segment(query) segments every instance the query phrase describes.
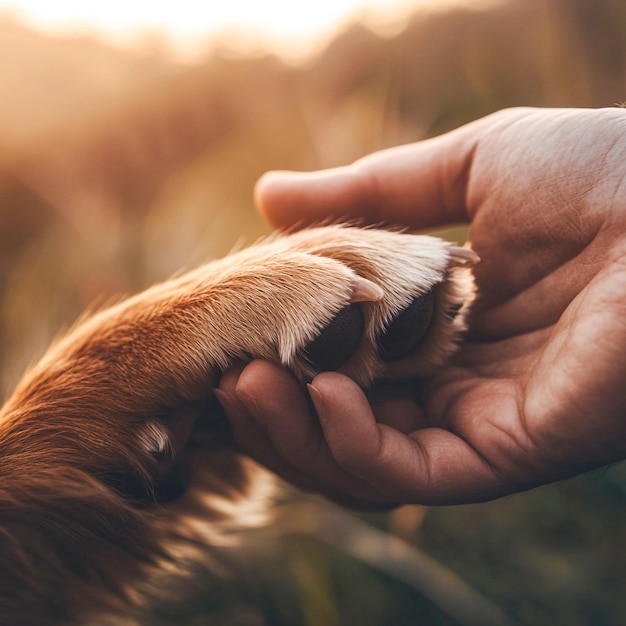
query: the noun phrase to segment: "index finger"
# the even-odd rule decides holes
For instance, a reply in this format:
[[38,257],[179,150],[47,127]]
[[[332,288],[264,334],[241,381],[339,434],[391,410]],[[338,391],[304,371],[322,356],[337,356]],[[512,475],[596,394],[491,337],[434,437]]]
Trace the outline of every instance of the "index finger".
[[473,131],[474,123],[433,139],[376,152],[347,166],[308,173],[279,171],[266,173],[256,184],[255,198],[258,209],[269,223],[276,228],[298,228],[329,220],[359,220],[368,224],[399,224],[418,229],[468,221],[466,202],[468,179],[478,134]]

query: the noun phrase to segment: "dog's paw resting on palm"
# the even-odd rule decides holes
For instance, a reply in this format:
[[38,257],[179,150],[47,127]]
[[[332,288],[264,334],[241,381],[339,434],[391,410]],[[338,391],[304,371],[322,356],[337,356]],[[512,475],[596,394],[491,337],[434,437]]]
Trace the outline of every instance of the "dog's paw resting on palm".
[[0,623],[67,623],[96,608],[116,609],[133,598],[132,585],[154,570],[175,564],[195,545],[226,545],[240,528],[263,524],[270,477],[231,446],[213,407],[212,393],[221,372],[235,361],[263,358],[286,366],[304,383],[321,370],[340,370],[365,387],[378,378],[427,377],[443,366],[453,351],[474,293],[469,266],[476,260],[473,252],[430,237],[376,230],[334,226],[307,230],[275,238],[157,286],[80,322],[26,375],[0,414]]

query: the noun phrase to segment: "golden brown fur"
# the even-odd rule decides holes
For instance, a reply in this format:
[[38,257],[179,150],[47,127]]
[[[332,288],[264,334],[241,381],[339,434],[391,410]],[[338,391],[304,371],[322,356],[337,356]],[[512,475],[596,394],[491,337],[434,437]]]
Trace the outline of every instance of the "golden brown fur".
[[[175,566],[195,544],[224,545],[242,528],[263,524],[270,484],[269,476],[230,446],[212,404],[212,392],[221,371],[234,361],[260,357],[288,366],[303,382],[316,373],[304,349],[348,303],[360,300],[366,327],[357,349],[340,369],[364,386],[384,376],[426,376],[442,365],[452,351],[473,293],[470,273],[460,266],[472,263],[472,253],[429,237],[335,226],[280,236],[159,285],[80,322],[28,372],[0,413],[0,624],[68,624],[103,610],[124,610],[138,582],[162,568]],[[377,339],[394,317],[418,295],[435,290],[435,312],[429,333],[414,354],[386,364],[378,358]]]

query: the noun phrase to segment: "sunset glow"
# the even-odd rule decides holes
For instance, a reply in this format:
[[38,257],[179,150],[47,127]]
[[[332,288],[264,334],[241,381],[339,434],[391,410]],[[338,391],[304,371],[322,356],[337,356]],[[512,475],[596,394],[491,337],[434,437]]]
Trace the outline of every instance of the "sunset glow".
[[457,5],[479,6],[494,2],[487,0],[318,0],[308,3],[296,3],[284,0],[234,0],[199,3],[195,0],[179,0],[175,2],[129,2],[125,0],[110,0],[105,3],[89,3],[79,0],[0,0],[0,12],[7,12],[28,23],[47,30],[60,33],[95,32],[109,39],[126,42],[147,33],[161,33],[178,49],[187,52],[209,37],[231,38],[236,45],[244,33],[249,43],[262,42],[286,51],[301,51],[330,36],[342,24],[353,18],[359,18],[374,28],[395,29],[410,11],[421,8],[425,10],[439,9]]

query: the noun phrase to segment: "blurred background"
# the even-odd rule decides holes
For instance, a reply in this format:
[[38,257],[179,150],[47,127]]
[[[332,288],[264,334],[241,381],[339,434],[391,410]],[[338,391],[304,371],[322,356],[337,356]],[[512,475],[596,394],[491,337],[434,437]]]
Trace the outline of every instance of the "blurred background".
[[[626,99],[626,2],[622,0],[482,0],[378,2],[286,3],[277,2],[175,3],[0,1],[0,392],[5,398],[30,362],[87,307],[143,288],[180,270],[220,256],[269,232],[252,207],[252,188],[259,175],[272,168],[313,169],[344,164],[376,149],[433,136],[495,110],[512,105],[597,107],[618,105]],[[487,504],[442,508],[405,507],[385,515],[353,516],[317,500],[292,495],[282,522],[241,564],[239,584],[216,586],[200,573],[182,601],[156,601],[148,624],[206,624],[211,614],[218,625],[351,626],[466,624],[580,625],[615,626],[626,623],[626,470],[623,464],[587,476]]]

